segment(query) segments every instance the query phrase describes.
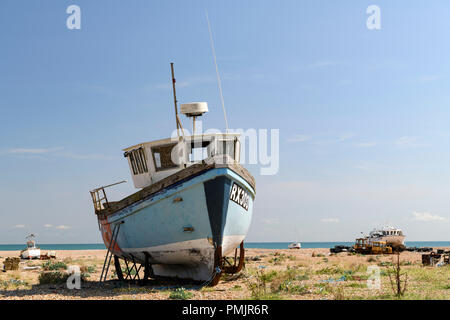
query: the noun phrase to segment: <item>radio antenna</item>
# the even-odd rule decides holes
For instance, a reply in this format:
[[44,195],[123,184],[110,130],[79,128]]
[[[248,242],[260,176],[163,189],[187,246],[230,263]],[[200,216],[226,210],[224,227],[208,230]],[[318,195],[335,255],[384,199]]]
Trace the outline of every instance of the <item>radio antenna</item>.
[[217,61],[216,56],[213,37],[211,27],[207,9],[205,8],[206,19],[207,21],[209,31],[210,41],[211,48],[214,60],[216,71],[218,85],[220,93],[221,100],[224,116],[226,128],[226,133],[228,133],[228,124],[226,112],[224,102],[222,87],[220,77]]
[[176,81],[174,75],[174,66],[173,68],[174,63],[170,63],[171,67],[172,81],[173,93],[175,112],[176,122],[177,130],[177,134],[179,138],[180,136],[180,128],[181,128],[183,136],[184,136],[184,132],[178,114],[177,102],[175,85]]

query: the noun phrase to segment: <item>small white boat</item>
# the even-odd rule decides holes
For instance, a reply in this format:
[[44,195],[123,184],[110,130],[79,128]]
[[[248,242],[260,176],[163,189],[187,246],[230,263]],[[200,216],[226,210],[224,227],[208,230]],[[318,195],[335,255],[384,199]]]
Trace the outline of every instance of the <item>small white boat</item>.
[[292,243],[288,245],[288,248],[291,249],[301,249],[301,243],[299,242],[294,242],[296,243]]
[[40,248],[36,246],[34,239],[35,236],[32,234],[27,237],[28,241],[27,242],[27,248],[21,251],[20,255],[22,259],[40,259],[41,253],[41,252]]

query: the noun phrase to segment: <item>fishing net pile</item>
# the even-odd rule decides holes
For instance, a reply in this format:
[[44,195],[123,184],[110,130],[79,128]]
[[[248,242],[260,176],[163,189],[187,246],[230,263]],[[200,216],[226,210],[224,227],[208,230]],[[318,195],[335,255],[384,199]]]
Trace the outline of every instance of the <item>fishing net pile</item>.
[[6,258],[4,262],[3,261],[4,266],[4,270],[18,270],[19,268],[20,258],[14,257],[10,257]]

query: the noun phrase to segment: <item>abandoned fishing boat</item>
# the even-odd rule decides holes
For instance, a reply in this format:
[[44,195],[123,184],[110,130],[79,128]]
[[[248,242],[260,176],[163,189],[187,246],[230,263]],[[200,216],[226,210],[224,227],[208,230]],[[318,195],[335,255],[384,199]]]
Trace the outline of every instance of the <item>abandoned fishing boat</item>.
[[387,245],[394,248],[399,247],[404,247],[404,242],[406,237],[401,229],[389,226],[385,226],[385,227],[373,229],[366,238],[369,242],[386,242]]
[[40,259],[41,255],[41,251],[39,247],[37,247],[34,238],[35,238],[34,234],[30,234],[30,235],[26,237],[28,241],[27,242],[27,248],[21,251],[19,256],[23,259]]
[[[172,74],[177,132],[176,137],[141,143],[124,149],[124,156],[128,162],[134,186],[141,190],[117,202],[112,202],[107,199],[105,188],[111,186],[101,187],[91,191],[94,206],[103,240],[108,250],[101,278],[106,280],[109,264],[113,255],[116,272],[119,279],[126,279],[130,273],[126,271],[125,278],[120,265],[120,261],[125,261],[127,269],[130,262],[138,271],[136,264],[144,268],[144,281],[149,277],[168,277],[207,282],[211,285],[217,284],[222,273],[236,273],[242,268],[244,260],[244,249],[243,242],[250,225],[255,195],[255,179],[239,162],[240,156],[240,146],[239,135],[235,133],[195,134],[195,119],[208,111],[207,103],[201,102],[180,105],[180,112],[193,119],[193,135],[184,135],[184,130],[179,119],[172,65]],[[234,252],[233,261],[225,256]]]

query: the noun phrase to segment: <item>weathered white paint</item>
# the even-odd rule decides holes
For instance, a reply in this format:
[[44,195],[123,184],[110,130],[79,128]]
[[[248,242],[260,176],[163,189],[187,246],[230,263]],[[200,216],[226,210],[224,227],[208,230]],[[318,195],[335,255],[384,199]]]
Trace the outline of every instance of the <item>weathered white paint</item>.
[[39,259],[41,254],[41,252],[39,248],[30,248],[28,249],[27,249],[21,253],[21,257],[24,259]]
[[[143,248],[121,248],[125,254],[133,254],[134,258],[145,259],[143,252],[148,252],[150,255],[150,262],[156,276],[174,277],[197,280],[195,281],[206,281],[211,279],[214,269],[214,248],[209,240],[205,238],[203,239],[193,240],[174,243],[158,246]],[[237,248],[244,239],[245,235],[224,236],[222,247],[222,255],[233,253],[235,248]]]
[[[238,140],[241,133],[216,133],[212,134],[206,134],[182,137],[181,140],[177,137],[141,143],[124,149],[123,151],[128,152],[140,148],[144,149],[147,165],[149,172],[135,175],[133,173],[131,162],[129,156],[127,159],[135,188],[144,188],[173,174],[196,162],[189,162],[189,155],[192,151],[191,146],[191,142],[195,142],[210,141],[207,151],[208,158],[209,157],[216,155],[218,151],[217,141],[221,139],[228,140]],[[155,165],[151,149],[155,147],[167,145],[176,143],[177,150],[172,153],[176,154],[173,160],[178,164],[178,167],[164,170],[157,171]],[[240,143],[237,141],[235,148],[235,160],[239,163],[240,153]]]

